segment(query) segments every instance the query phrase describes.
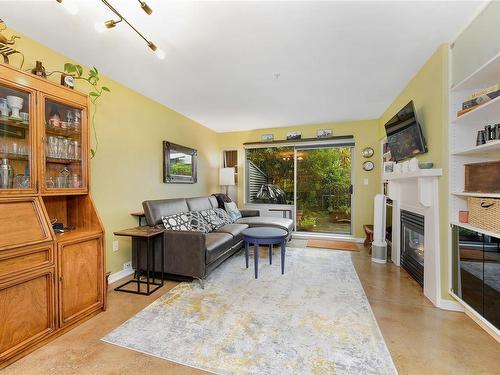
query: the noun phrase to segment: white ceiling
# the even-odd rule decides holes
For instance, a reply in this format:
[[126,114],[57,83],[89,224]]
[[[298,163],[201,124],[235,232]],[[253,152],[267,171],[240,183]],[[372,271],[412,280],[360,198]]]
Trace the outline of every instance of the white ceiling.
[[378,118],[381,114],[441,43],[451,41],[482,3],[478,2],[258,2],[201,2],[146,0],[155,12],[150,16],[145,15],[136,0],[108,0],[135,26],[166,52],[166,58],[160,61],[147,47],[145,43],[124,24],[102,34],[95,32],[94,23],[112,18],[110,11],[98,0],[74,0],[80,9],[77,16],[70,15],[55,1],[17,1],[0,1],[0,16],[9,26],[86,65],[95,65],[104,74],[217,131],[230,131],[302,124]]

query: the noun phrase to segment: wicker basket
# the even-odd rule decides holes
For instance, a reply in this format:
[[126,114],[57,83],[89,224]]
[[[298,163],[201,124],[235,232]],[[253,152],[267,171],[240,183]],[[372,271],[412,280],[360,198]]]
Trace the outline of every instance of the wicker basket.
[[468,203],[469,211],[469,223],[474,226],[483,229],[495,232],[500,233],[500,199],[492,198],[485,198],[469,197]]

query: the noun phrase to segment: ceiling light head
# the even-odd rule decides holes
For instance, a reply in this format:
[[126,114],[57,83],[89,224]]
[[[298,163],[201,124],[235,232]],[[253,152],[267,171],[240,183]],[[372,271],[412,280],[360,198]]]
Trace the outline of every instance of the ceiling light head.
[[116,21],[114,20],[108,20],[104,22],[99,22],[95,24],[95,28],[97,32],[101,33],[106,31],[107,30],[114,28],[121,20]]
[[78,8],[73,0],[55,0],[64,7],[66,11],[72,15],[76,15],[78,12]]
[[108,20],[104,22],[104,26],[108,29],[114,28],[118,22],[113,20]]
[[157,47],[153,42],[150,41],[147,43],[149,48],[154,52],[159,59],[164,59],[166,56],[165,52]]
[[139,0],[141,7],[146,14],[151,15],[153,11],[151,7],[149,7],[147,3],[144,1]]

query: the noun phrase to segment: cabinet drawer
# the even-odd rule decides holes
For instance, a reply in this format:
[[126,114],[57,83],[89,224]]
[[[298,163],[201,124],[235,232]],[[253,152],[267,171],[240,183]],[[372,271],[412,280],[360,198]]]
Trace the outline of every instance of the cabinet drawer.
[[25,248],[21,248],[12,250],[0,251],[0,280],[30,271],[36,270],[48,266],[52,266],[54,263],[54,254],[52,244],[41,246],[37,246]]

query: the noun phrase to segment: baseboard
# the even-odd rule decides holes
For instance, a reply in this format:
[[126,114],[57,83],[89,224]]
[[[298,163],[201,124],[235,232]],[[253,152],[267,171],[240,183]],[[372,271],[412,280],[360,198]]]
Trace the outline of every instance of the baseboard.
[[364,238],[359,238],[348,235],[329,234],[321,233],[301,233],[293,232],[292,238],[305,240],[312,239],[336,240],[346,241],[360,243],[364,243]]
[[444,310],[460,312],[464,312],[464,308],[461,304],[456,301],[439,298],[438,301],[438,307]]
[[133,274],[134,272],[134,270],[130,269],[132,270],[124,270],[111,274],[108,279],[108,283],[111,284],[117,281]]
[[495,327],[465,302],[452,292],[449,294],[458,301],[457,302],[463,306],[465,314],[468,316],[484,330],[491,336],[500,344],[500,330]]

